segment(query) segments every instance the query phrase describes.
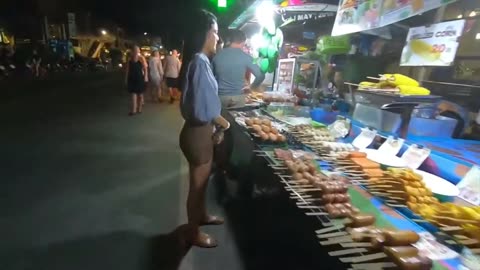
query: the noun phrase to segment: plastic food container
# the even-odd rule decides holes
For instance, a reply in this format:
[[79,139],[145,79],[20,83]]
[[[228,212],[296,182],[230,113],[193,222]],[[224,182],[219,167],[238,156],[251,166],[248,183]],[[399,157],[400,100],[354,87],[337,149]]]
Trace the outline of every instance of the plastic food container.
[[325,109],[320,108],[316,108],[310,111],[310,116],[314,121],[329,125],[336,121],[337,117],[339,114],[339,112],[330,112],[325,110]]
[[368,159],[375,162],[380,164],[382,169],[395,168],[403,168],[407,167],[407,163],[401,158],[396,156],[391,155],[393,156],[386,155],[380,151],[373,149],[365,149],[360,151],[367,153],[367,159]]

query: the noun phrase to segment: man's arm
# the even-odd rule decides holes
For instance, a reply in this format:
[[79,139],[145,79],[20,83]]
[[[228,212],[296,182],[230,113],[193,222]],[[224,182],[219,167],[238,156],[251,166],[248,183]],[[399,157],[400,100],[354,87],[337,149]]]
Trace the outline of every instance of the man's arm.
[[250,72],[255,76],[255,80],[254,81],[251,85],[251,88],[256,88],[260,86],[261,84],[265,79],[265,74],[262,72],[257,64],[253,63],[253,58],[249,57],[248,58],[248,63],[247,67]]
[[181,68],[181,63],[179,59],[177,59],[177,69],[179,74],[180,74]]

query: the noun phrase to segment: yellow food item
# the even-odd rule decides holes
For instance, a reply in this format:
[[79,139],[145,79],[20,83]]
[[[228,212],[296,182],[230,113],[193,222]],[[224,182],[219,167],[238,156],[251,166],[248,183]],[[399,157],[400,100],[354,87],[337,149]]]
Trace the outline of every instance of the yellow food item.
[[381,78],[380,79],[381,82],[387,82],[395,86],[404,85],[410,86],[414,86],[418,87],[420,85],[419,82],[407,76],[400,74],[383,74]]
[[[372,187],[376,189],[380,189],[381,193],[388,194],[384,197],[393,199],[400,204],[407,205],[413,212],[418,212],[422,205],[437,204],[438,200],[432,196],[432,192],[426,186],[421,175],[419,175],[410,169],[389,168],[388,171],[384,172],[384,178],[379,180],[383,185],[379,185]],[[369,182],[374,186],[373,181]]]
[[478,226],[471,224],[463,224],[462,227],[467,235],[475,239],[480,241],[480,226]]
[[439,60],[441,56],[441,52],[436,52],[433,47],[433,46],[429,44],[422,40],[411,40],[410,43],[410,47],[412,52],[428,61],[434,61]]
[[427,89],[422,87],[416,86],[402,85],[398,85],[397,87],[402,95],[430,95],[431,91]]
[[466,219],[479,220],[480,222],[480,213],[477,213],[473,208],[469,207],[458,207],[460,208],[459,210],[461,213],[461,217],[459,218]]
[[377,84],[377,88],[380,89],[391,89],[396,87],[396,85],[395,84],[388,81],[381,81]]
[[377,85],[377,83],[365,81],[361,82],[360,82],[359,86],[362,88],[375,88]]

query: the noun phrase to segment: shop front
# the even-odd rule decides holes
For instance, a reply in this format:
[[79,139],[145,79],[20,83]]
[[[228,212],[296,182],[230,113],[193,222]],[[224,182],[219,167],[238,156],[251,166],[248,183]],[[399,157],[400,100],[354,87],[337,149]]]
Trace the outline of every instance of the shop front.
[[[479,79],[477,69],[479,25],[476,14],[480,4],[473,5],[468,1],[361,1],[340,1],[335,19],[331,15],[311,16],[311,10],[287,18],[281,5],[273,8],[283,24],[275,24],[282,32],[283,40],[274,69],[267,65],[266,71],[275,74],[269,92],[255,93],[250,96],[251,105],[241,111],[231,111],[229,116],[234,125],[236,151],[232,160],[239,171],[245,173],[239,177],[247,193],[263,196],[276,192],[291,202],[315,228],[309,233],[317,242],[323,258],[337,258],[344,269],[480,269],[480,142],[474,139],[478,134]],[[314,62],[315,79],[308,83],[299,79]],[[317,19],[323,27],[330,20],[330,31],[323,31],[320,26],[315,27]],[[256,46],[256,55],[261,65],[262,46]],[[264,179],[272,179],[281,189],[276,189]],[[246,23],[243,29],[254,29]],[[307,18],[306,23],[294,24]],[[304,220],[297,219],[299,226]]]

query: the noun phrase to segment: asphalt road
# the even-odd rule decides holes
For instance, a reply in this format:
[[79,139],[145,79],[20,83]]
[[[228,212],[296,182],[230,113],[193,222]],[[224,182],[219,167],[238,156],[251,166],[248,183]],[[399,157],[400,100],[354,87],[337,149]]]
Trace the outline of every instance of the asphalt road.
[[20,80],[15,82],[0,82],[0,183],[0,270],[7,270],[128,270],[159,269],[203,270],[310,269],[327,266],[330,262],[325,258],[313,234],[316,225],[298,226],[306,216],[294,209],[289,200],[275,199],[241,200],[219,205],[214,197],[214,184],[209,187],[208,206],[211,213],[227,217],[225,225],[204,228],[219,240],[220,247],[211,250],[189,249],[184,245],[180,226],[186,222],[185,207],[187,184],[187,166],[178,147],[178,136],[182,122],[177,105],[147,103],[142,115],[128,118],[128,97],[118,74],[68,74],[47,80],[37,81]]
[[[0,82],[0,91],[5,92],[0,104],[1,142],[0,153],[0,177],[2,185],[0,192],[0,269],[175,269],[185,251],[177,234],[171,232],[185,221],[184,203],[185,199],[187,170],[178,146],[178,134],[183,122],[179,114],[178,105],[159,105],[147,103],[143,115],[128,117],[128,97],[121,83],[121,77],[112,74],[80,75],[69,74],[48,80],[36,81]],[[181,269],[216,269],[200,263],[194,249],[183,261]],[[217,232],[222,239],[222,228],[215,228]]]

